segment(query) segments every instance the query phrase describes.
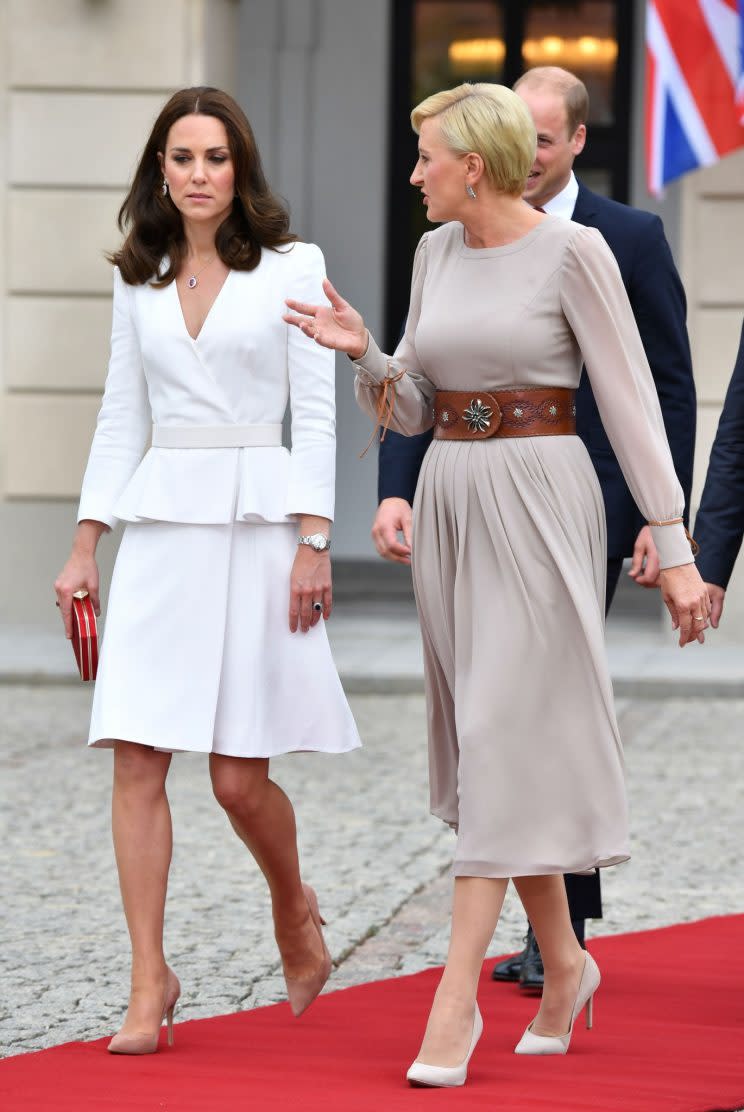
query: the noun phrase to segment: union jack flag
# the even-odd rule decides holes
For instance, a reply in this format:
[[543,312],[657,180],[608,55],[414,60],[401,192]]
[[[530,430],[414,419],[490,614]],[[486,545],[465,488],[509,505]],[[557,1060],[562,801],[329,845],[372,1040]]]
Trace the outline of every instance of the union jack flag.
[[652,193],[660,196],[666,183],[695,168],[710,165],[738,147],[744,146],[744,0],[649,0],[647,7],[646,36],[646,150],[648,189]]

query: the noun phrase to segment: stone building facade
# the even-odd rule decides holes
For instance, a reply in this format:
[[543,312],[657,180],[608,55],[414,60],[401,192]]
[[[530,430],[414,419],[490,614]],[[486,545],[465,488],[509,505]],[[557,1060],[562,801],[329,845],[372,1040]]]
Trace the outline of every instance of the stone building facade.
[[[52,579],[66,553],[73,526],[74,506],[105,377],[110,324],[111,273],[103,252],[117,244],[116,214],[153,117],[174,89],[198,83],[216,84],[237,96],[252,120],[272,185],[290,202],[296,232],[322,245],[330,274],[347,297],[362,307],[373,331],[383,331],[388,175],[392,0],[136,0],[0,0],[0,557],[0,620],[49,622]],[[733,246],[744,233],[744,152],[730,157],[711,169],[687,176],[659,207],[644,192],[642,157],[643,65],[643,1],[634,0],[631,202],[661,211],[686,285],[700,410],[694,502],[698,499],[720,407],[733,364],[744,307],[744,268]],[[334,550],[343,560],[372,560],[369,526],[375,503],[375,460],[357,458],[370,430],[353,402],[350,366],[338,360],[339,507]],[[744,572],[739,568],[731,585],[728,627],[732,635],[744,616]],[[104,545],[104,569],[110,565],[114,545]]]

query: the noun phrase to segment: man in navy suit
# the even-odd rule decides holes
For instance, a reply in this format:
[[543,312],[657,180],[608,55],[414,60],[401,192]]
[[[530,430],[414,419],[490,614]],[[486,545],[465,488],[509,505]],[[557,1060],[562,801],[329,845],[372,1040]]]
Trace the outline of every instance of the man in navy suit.
[[[686,304],[684,292],[659,217],[593,194],[573,176],[573,161],[585,146],[588,97],[584,84],[571,73],[556,67],[539,67],[526,72],[513,87],[530,108],[537,128],[537,154],[524,193],[525,200],[544,211],[600,230],[618,262],[657,388],[676,471],[688,503],[691,490],[696,416],[696,401],[686,323]],[[649,530],[634,503],[602,425],[585,371],[577,395],[577,431],[587,446],[598,475],[605,502],[608,538],[606,604],[609,609],[626,555],[633,557],[630,574],[638,584],[651,588],[658,584],[659,563]],[[380,444],[378,488],[379,505],[372,532],[378,552],[385,558],[404,563],[410,563],[411,508],[421,462],[431,440],[431,432],[408,438],[389,432]],[[599,875],[566,877],[572,921],[578,938],[583,943],[585,918],[602,917]],[[542,988],[542,964],[533,934],[528,930],[527,945],[519,958],[497,964],[493,975],[496,980],[518,980],[525,989]]]
[[726,591],[744,536],[744,328],[743,324],[738,353],[711,453],[702,498],[695,522],[695,538],[701,547],[695,561],[712,597],[711,624],[717,628],[720,620]]

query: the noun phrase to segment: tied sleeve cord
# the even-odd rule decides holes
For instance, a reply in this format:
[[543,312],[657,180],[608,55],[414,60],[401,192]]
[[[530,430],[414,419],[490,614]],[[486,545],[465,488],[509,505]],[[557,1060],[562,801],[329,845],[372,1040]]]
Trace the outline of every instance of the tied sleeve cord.
[[[380,442],[384,441],[387,432],[394,415],[396,395],[395,384],[399,382],[406,373],[405,368],[393,375],[386,376],[382,385],[378,387],[378,398],[375,423],[371,436],[366,446],[359,456],[360,459],[364,457],[375,439],[378,427],[382,426],[382,432],[380,438]],[[388,363],[388,371],[392,371],[392,364]]]
[[[698,554],[700,549],[698,543],[685,527],[684,531],[694,557]],[[650,526],[664,526],[683,523],[682,517],[665,521],[650,521],[646,524]]]

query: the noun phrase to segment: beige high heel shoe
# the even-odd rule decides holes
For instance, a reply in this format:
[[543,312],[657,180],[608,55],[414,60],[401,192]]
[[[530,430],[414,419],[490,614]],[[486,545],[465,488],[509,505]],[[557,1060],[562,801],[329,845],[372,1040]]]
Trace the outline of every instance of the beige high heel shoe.
[[180,983],[172,970],[168,968],[168,976],[162,1018],[160,1023],[155,1031],[125,1034],[120,1030],[111,1040],[107,1048],[109,1052],[114,1054],[137,1055],[151,1054],[157,1052],[160,1032],[163,1021],[167,1021],[168,1035],[168,1046],[174,1046],[174,1028],[173,1015],[176,1004],[180,996]]
[[407,1072],[406,1077],[412,1087],[459,1087],[466,1083],[469,1062],[483,1031],[483,1023],[477,1002],[475,1006],[473,1028],[470,1045],[465,1059],[458,1065],[454,1067],[444,1067],[432,1065],[415,1060]]
[[294,1016],[299,1017],[310,1005],[321,991],[328,979],[332,970],[332,960],[323,936],[322,926],[326,924],[319,911],[316,893],[310,885],[303,883],[303,888],[308,904],[312,920],[320,936],[323,948],[323,961],[319,970],[309,978],[303,978],[291,977],[284,973],[288,998]]
[[593,1023],[593,998],[601,980],[600,972],[592,956],[587,952],[585,958],[585,962],[570,1020],[569,1030],[566,1034],[559,1036],[542,1036],[532,1033],[532,1023],[528,1026],[514,1052],[518,1054],[547,1055],[564,1055],[568,1052],[574,1024],[581,1012],[586,1006],[586,1027],[591,1030]]

